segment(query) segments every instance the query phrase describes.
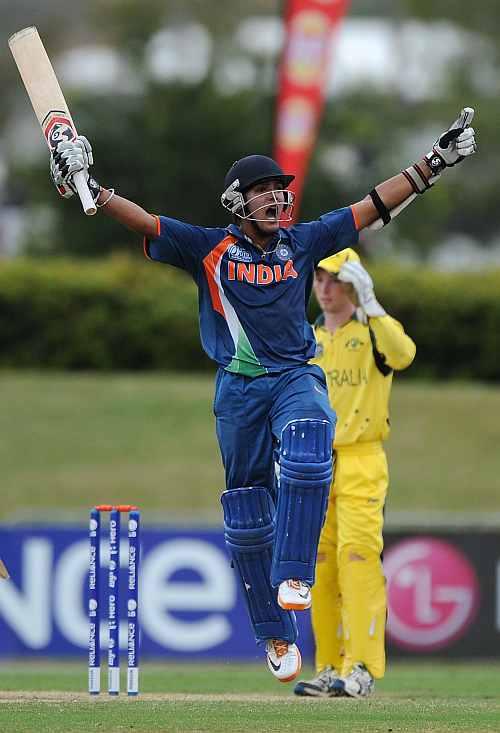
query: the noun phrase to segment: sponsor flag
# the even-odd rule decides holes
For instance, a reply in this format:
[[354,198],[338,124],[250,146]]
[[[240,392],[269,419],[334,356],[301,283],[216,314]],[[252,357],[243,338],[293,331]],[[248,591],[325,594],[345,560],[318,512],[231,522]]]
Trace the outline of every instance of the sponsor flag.
[[350,0],[287,0],[285,11],[285,42],[280,67],[275,129],[274,157],[284,170],[295,175],[295,180],[290,187],[296,194],[295,214],[298,213],[302,191],[310,157],[316,140],[318,126],[324,102],[324,90],[328,70],[333,38],[348,8]]

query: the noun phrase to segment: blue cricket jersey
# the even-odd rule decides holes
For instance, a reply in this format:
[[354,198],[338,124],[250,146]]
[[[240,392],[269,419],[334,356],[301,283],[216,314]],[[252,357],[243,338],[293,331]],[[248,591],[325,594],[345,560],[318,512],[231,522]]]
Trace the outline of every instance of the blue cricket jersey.
[[190,273],[198,286],[200,331],[202,344],[207,355],[228,371],[251,376],[283,371],[305,363],[315,355],[315,336],[305,313],[311,290],[315,265],[322,259],[357,243],[358,234],[351,208],[344,208],[323,215],[316,221],[301,223],[287,229],[281,227],[265,254],[234,225],[224,228],[208,228],[191,225],[168,217],[158,216],[158,236],[153,240],[145,240],[144,247],[146,256],[153,260],[180,268]]

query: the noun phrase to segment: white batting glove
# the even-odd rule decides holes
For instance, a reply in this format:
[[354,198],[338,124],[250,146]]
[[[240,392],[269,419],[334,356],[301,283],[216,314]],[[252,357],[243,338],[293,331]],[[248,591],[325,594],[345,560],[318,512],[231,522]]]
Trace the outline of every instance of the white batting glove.
[[465,158],[473,154],[477,151],[477,146],[475,140],[475,131],[470,125],[474,116],[474,108],[467,107],[463,109],[458,117],[452,124],[445,133],[440,136],[429,153],[425,156],[425,160],[431,169],[434,175],[439,175],[445,167],[453,166],[460,162]]
[[50,162],[50,173],[52,180],[62,198],[70,198],[77,193],[73,180],[74,174],[81,171],[85,172],[89,188],[96,202],[102,187],[89,175],[89,168],[93,163],[92,147],[85,136],[77,136],[74,141],[61,141],[51,153]]
[[359,262],[345,262],[341,267],[338,274],[338,279],[344,283],[348,283],[352,285],[356,293],[359,305],[356,311],[357,317],[362,323],[366,325],[369,317],[377,317],[386,315],[386,312],[377,300],[374,293],[374,285],[371,277],[364,267]]

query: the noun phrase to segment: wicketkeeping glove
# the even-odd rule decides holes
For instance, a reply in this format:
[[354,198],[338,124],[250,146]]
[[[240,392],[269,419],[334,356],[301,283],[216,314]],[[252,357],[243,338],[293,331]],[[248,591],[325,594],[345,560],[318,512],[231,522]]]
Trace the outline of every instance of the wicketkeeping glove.
[[466,107],[461,112],[459,116],[452,124],[447,131],[440,136],[429,153],[424,158],[431,169],[434,175],[439,175],[445,167],[453,166],[460,162],[465,158],[475,153],[477,149],[474,130],[470,125],[474,116],[474,108]]
[[94,200],[96,202],[102,187],[89,175],[89,168],[93,163],[92,147],[85,136],[77,136],[74,141],[61,141],[51,153],[50,162],[50,172],[51,178],[59,193],[64,198],[70,198],[77,193],[73,180],[73,175],[80,171],[84,171],[87,178],[87,183]]
[[356,314],[359,320],[366,325],[369,317],[386,316],[386,312],[377,300],[374,293],[374,285],[371,277],[364,267],[360,263],[347,261],[340,268],[338,275],[338,280],[352,285],[356,293],[358,301],[358,306],[356,310]]

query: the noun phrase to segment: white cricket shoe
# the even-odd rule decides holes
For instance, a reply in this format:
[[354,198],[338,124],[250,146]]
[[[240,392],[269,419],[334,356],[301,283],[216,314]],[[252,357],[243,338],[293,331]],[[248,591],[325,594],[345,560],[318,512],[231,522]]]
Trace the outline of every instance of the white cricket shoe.
[[322,697],[330,697],[331,693],[330,689],[338,678],[339,680],[339,674],[332,666],[328,665],[324,669],[320,671],[318,675],[309,681],[302,680],[297,683],[294,689],[294,693],[299,696]]
[[309,609],[312,602],[310,586],[302,580],[290,579],[280,583],[278,591],[278,603],[280,607],[286,610],[290,610],[299,611]]
[[330,688],[330,696],[338,696],[360,698],[368,697],[373,691],[374,687],[374,679],[363,663],[357,663],[353,665],[351,672],[347,676],[338,678]]
[[266,644],[267,663],[268,667],[274,676],[282,682],[288,682],[294,679],[299,673],[301,669],[301,654],[296,644],[291,644],[285,641],[276,639],[270,639]]

